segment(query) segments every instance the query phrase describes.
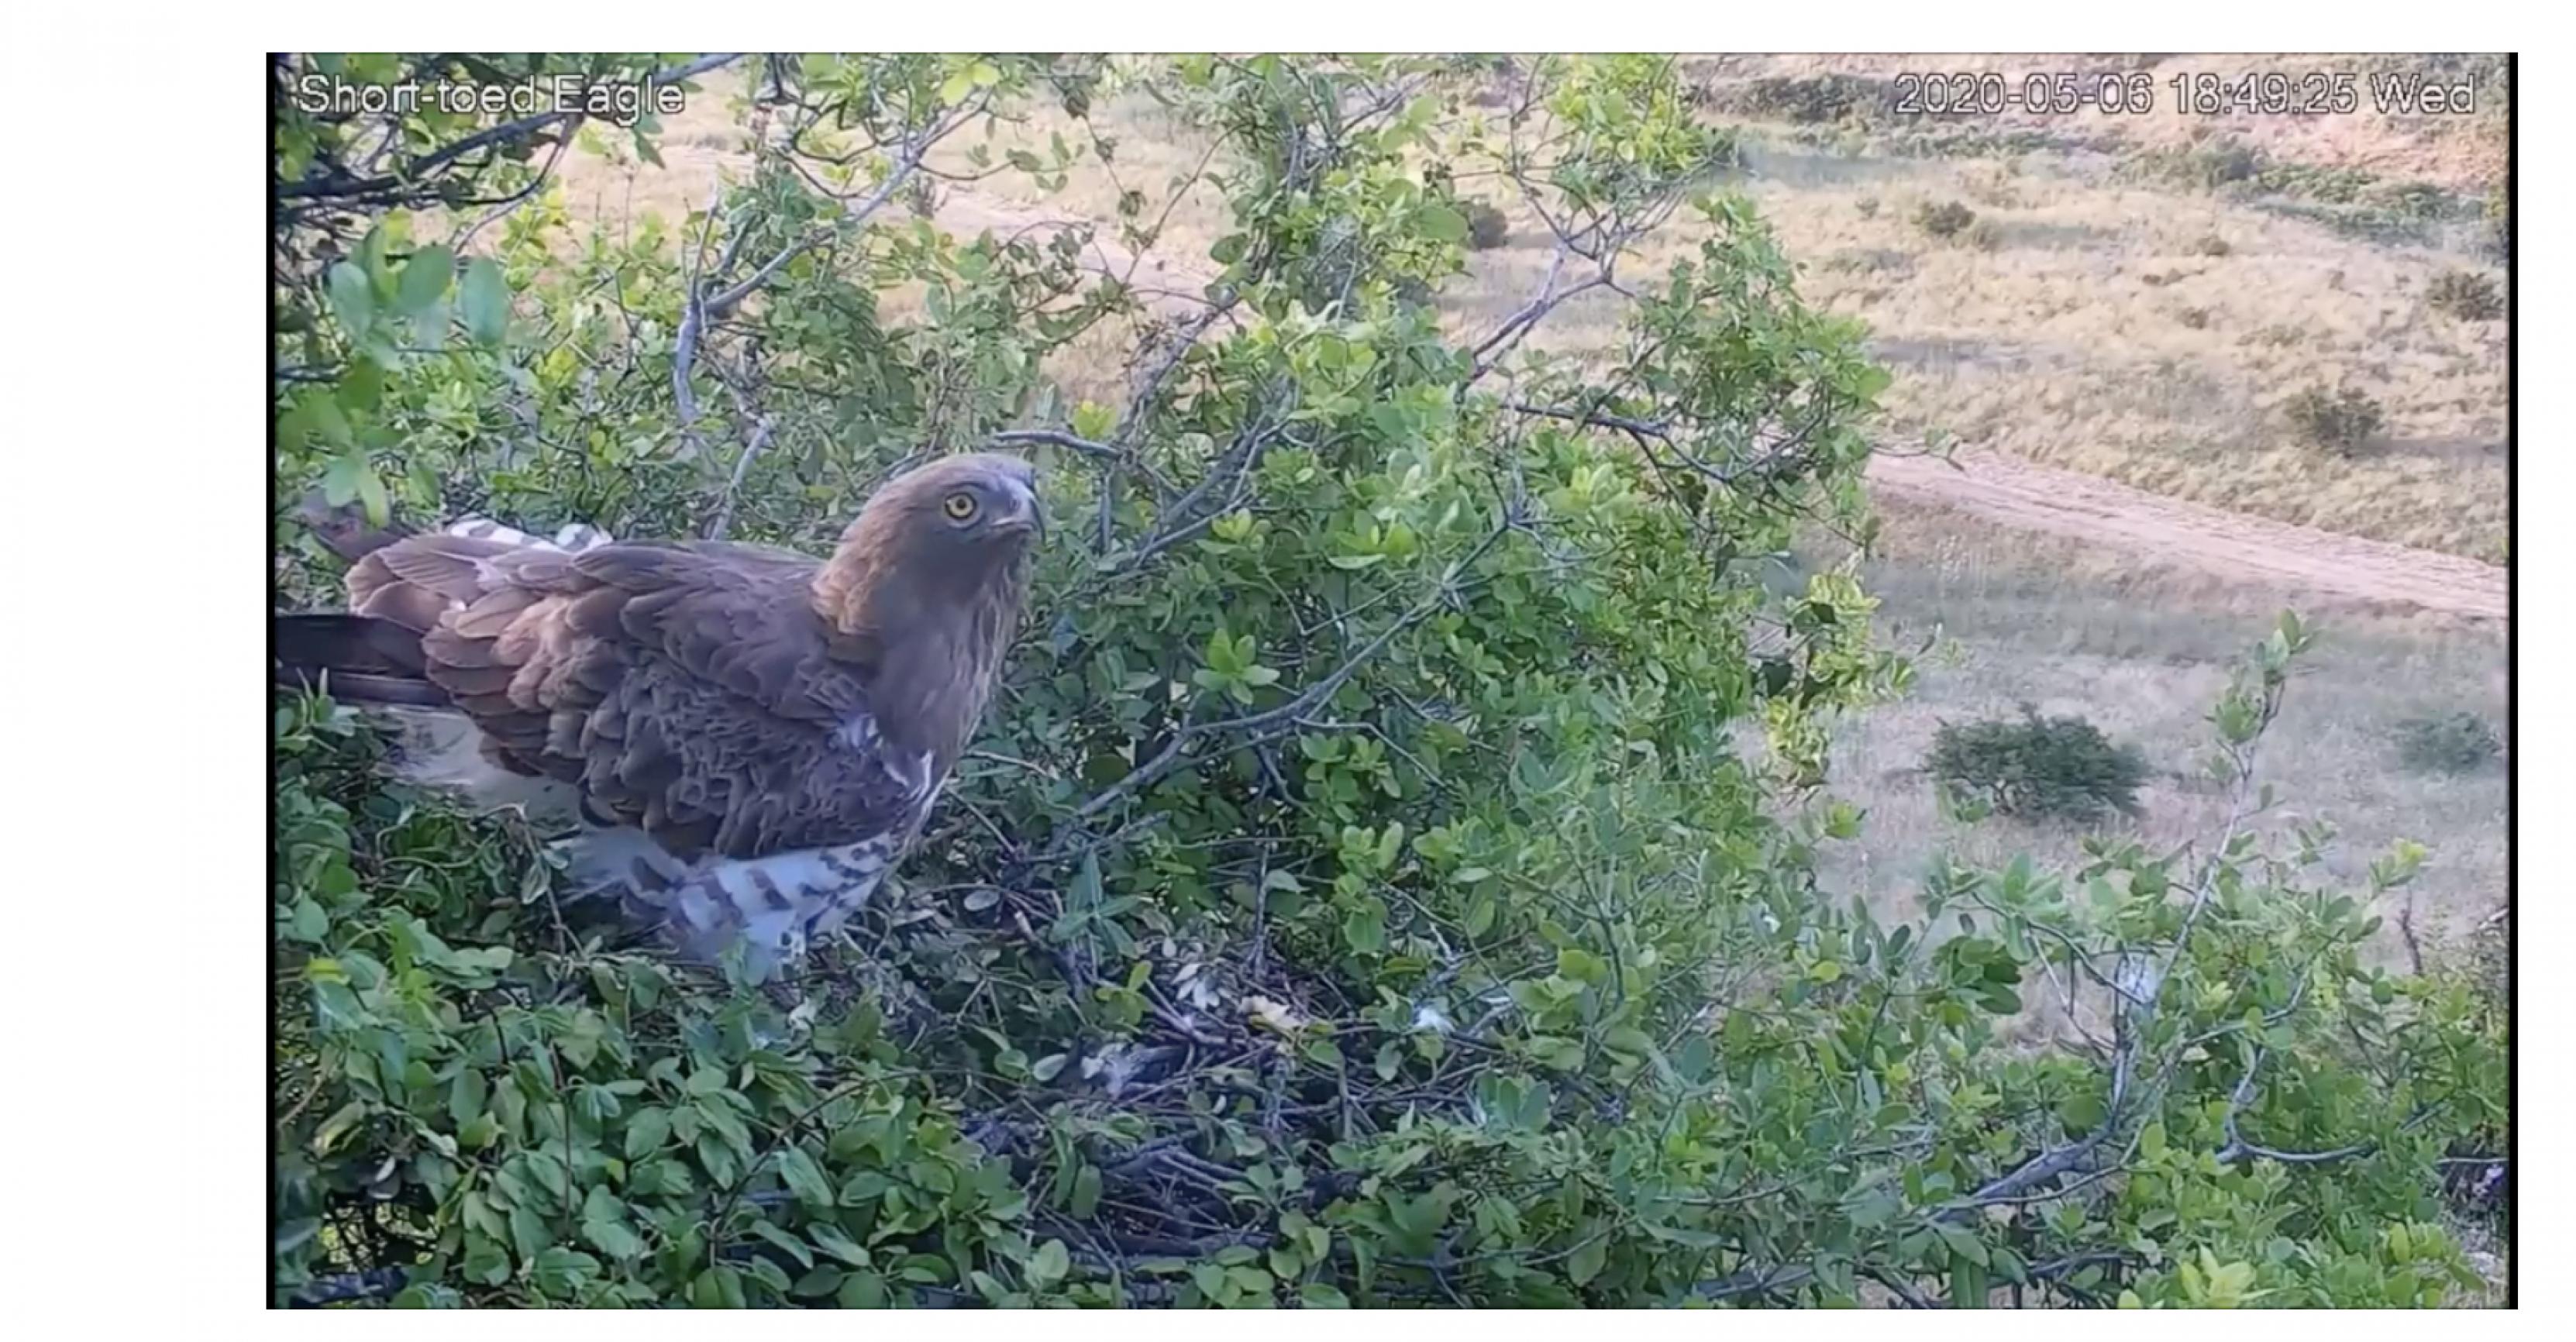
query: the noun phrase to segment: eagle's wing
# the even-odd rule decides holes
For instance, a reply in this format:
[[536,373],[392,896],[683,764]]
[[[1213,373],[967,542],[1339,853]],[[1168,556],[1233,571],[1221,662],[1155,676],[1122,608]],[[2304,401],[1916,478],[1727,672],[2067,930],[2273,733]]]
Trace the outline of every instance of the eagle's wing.
[[879,729],[864,691],[867,649],[843,644],[813,609],[814,559],[782,551],[716,543],[609,543],[574,552],[492,538],[446,534],[410,538],[368,555],[350,574],[353,609],[420,631],[426,673],[481,730],[497,763],[573,786],[592,821],[649,838],[611,875],[697,933],[803,931],[848,915],[919,825],[939,781],[933,758],[896,749]]

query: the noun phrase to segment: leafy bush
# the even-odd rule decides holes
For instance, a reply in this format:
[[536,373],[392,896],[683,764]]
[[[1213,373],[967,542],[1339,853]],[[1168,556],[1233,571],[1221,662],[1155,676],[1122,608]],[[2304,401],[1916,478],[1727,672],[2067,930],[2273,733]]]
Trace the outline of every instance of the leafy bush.
[[1918,205],[1914,218],[1916,227],[1936,238],[1947,240],[1957,236],[1970,228],[1977,220],[1975,212],[1963,203],[1954,201],[1936,203],[1927,201]]
[[1503,246],[1509,238],[1509,219],[1502,210],[1488,202],[1476,201],[1467,204],[1466,210],[1469,229],[1468,246],[1470,250],[1489,250]]
[[2400,763],[2412,772],[2460,774],[2480,770],[2495,761],[2503,749],[2497,733],[2480,716],[2464,710],[2438,716],[2410,718],[2400,723],[2396,732]]
[[2137,788],[2147,779],[2147,764],[2133,747],[2115,745],[2087,720],[2077,716],[2043,718],[2025,704],[2022,719],[1941,725],[1925,763],[1926,772],[1938,783],[2007,815],[2088,820],[2110,812],[2135,813]]
[[2434,309],[2462,321],[2483,322],[2497,319],[2504,314],[2503,300],[2493,277],[2457,269],[2446,271],[2434,279],[2427,290],[2426,301]]
[[2376,400],[2356,388],[2346,387],[2332,393],[2322,387],[2311,387],[2292,397],[2283,409],[2299,442],[2348,457],[2362,450],[2380,431],[2385,421],[2384,411]]
[[[1462,270],[1467,214],[1423,160],[1479,161],[1497,148],[1432,120],[1441,65],[1356,58],[1184,58],[1137,72],[1007,55],[764,58],[753,172],[713,210],[667,226],[575,227],[544,180],[544,158],[505,135],[362,191],[375,135],[424,158],[499,119],[310,120],[279,101],[277,497],[319,488],[383,517],[471,508],[546,529],[571,519],[629,536],[726,534],[818,549],[876,478],[922,450],[1015,446],[1039,456],[1056,513],[1034,610],[982,734],[930,831],[848,937],[781,996],[626,951],[582,927],[542,842],[510,817],[475,818],[380,780],[375,729],[302,698],[277,705],[275,1295],[424,1305],[1471,1305],[1851,1304],[1865,1282],[1960,1302],[2431,1304],[2468,1276],[2436,1224],[2441,1154],[2504,1123],[2504,1026],[2443,982],[2369,966],[2367,902],[2409,874],[2401,863],[2348,893],[2313,839],[2231,831],[2183,856],[2101,843],[2067,874],[1934,863],[1926,922],[1888,925],[1819,895],[1814,855],[1861,822],[1821,792],[1832,714],[1903,689],[1909,668],[1877,649],[1849,566],[1774,589],[1743,559],[1784,549],[1796,518],[1868,532],[1859,484],[1883,373],[1860,356],[1858,330],[1806,305],[1792,268],[1745,202],[1692,196],[1725,142],[1693,123],[1667,61],[1538,59],[1521,76],[1566,134],[1509,164],[1527,199],[1599,240],[1602,275],[1566,277],[1502,328],[1454,340],[1397,293]],[[986,114],[1141,81],[1216,142],[1231,229],[1210,248],[1204,302],[1161,312],[1085,264],[1080,230],[962,240],[878,207],[899,199],[907,163]],[[1691,246],[1657,285],[1636,287],[1618,354],[1583,361],[1529,355],[1528,329],[1589,278],[1613,280],[1650,229],[1687,202]],[[2125,994],[2121,1050],[2011,1049],[2002,1040],[2038,981]],[[2229,759],[2248,763],[2303,641],[2293,624],[2262,648],[2215,718]],[[1077,340],[1132,341],[1134,380],[1104,406],[1063,390]],[[337,580],[288,515],[275,519],[290,596],[324,600]],[[367,78],[454,73],[448,57],[349,58]],[[995,168],[1056,182],[1089,138]]]

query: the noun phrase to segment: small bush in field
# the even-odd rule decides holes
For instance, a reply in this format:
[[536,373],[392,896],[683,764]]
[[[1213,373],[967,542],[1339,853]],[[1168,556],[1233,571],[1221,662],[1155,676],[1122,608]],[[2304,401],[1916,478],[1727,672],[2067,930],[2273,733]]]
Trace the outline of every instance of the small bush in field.
[[2293,398],[2284,408],[2294,432],[2303,443],[2349,457],[2366,445],[2383,428],[2386,415],[2377,401],[2357,389],[2347,387],[2331,393],[2322,387],[2311,387]]
[[2495,281],[2487,276],[2464,270],[2450,270],[2437,277],[2427,289],[2426,302],[2436,310],[2461,321],[2481,322],[2495,320],[2503,315],[2504,304]]
[[2475,713],[2460,711],[2436,717],[2412,718],[2398,725],[2397,740],[2401,763],[2411,772],[2458,774],[2473,772],[2491,763],[2501,754],[2502,744],[2495,730]]
[[2025,704],[2022,719],[1942,725],[1925,768],[1941,784],[1990,804],[1999,813],[2028,818],[2092,819],[2112,811],[2130,815],[2136,811],[2135,793],[2148,774],[2143,756],[2132,747],[2116,745],[2088,721],[2078,716],[2043,718]]
[[1975,212],[1959,201],[1937,203],[1925,202],[1916,211],[1914,221],[1919,228],[1937,238],[1947,240],[1967,231],[1976,220]]
[[1469,226],[1468,243],[1470,250],[1490,250],[1504,245],[1509,236],[1509,220],[1500,208],[1482,200],[1467,203],[1466,213]]

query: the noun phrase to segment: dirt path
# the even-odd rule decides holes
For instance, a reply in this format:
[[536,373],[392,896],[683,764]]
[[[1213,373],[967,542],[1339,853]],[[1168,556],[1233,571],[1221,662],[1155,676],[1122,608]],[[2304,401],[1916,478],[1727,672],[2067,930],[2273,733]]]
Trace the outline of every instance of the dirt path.
[[[2468,559],[2232,512],[1997,453],[1962,449],[1955,466],[1923,456],[1884,456],[1873,459],[1868,477],[1876,487],[1898,496],[1941,504],[2009,527],[2060,535],[2137,554],[2147,560],[2188,565],[2229,580],[2269,586],[2338,603],[2416,608],[2481,619],[2509,618],[2505,570]],[[1013,207],[956,192],[940,209],[941,224],[963,237],[990,230],[998,234],[1081,222],[1068,216]],[[1100,269],[1128,276],[1141,290],[1187,293],[1204,285],[1207,277],[1167,258],[1147,257],[1141,265],[1111,238],[1095,236],[1091,255]]]
[[2184,563],[2227,578],[2271,585],[2343,602],[2407,606],[2478,618],[2507,619],[2506,570],[2460,557],[2299,526],[2142,491],[2107,479],[2042,466],[1999,453],[1962,451],[1958,469],[1926,456],[1874,457],[1869,478],[1883,492],[1931,501],[2008,526],[2061,535],[2130,551],[2153,560]]

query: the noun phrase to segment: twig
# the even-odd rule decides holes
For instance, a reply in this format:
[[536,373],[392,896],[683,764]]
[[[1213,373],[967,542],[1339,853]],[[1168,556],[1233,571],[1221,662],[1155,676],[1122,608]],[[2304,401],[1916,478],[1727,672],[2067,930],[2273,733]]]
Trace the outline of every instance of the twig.
[[768,442],[775,424],[774,417],[764,416],[757,422],[750,439],[740,455],[714,515],[706,527],[705,539],[719,541],[725,539],[732,520],[737,497],[749,470]]
[[741,281],[705,299],[704,305],[709,318],[723,319],[792,260],[840,232],[855,231],[890,200],[918,168],[927,151],[984,108],[984,99],[961,105],[906,141],[885,178],[859,205],[848,211],[832,230],[812,232],[790,244]]

